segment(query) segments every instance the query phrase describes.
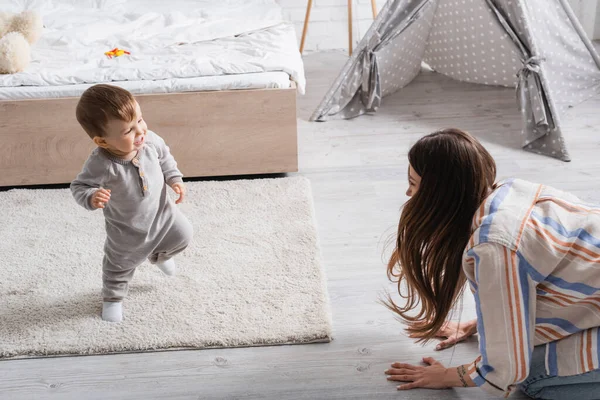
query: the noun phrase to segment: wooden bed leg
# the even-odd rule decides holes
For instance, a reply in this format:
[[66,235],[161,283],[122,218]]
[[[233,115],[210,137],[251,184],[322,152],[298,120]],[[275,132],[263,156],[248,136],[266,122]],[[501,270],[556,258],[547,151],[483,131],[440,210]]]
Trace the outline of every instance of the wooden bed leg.
[[312,0],[308,0],[305,18],[302,35],[301,40],[300,48],[300,52],[302,55],[304,46],[306,34],[308,26],[312,4]]
[[352,49],[353,45],[352,44],[353,40],[352,29],[352,4],[353,0],[348,0],[348,30],[349,50],[349,55],[352,55]]
[[377,11],[376,0],[371,0],[372,11],[373,15],[373,19],[375,19],[377,15]]

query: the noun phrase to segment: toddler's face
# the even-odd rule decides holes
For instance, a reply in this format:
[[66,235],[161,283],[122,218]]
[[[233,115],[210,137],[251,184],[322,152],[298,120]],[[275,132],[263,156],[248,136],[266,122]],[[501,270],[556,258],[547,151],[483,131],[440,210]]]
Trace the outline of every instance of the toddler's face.
[[118,155],[127,155],[138,150],[143,146],[147,132],[147,126],[142,116],[141,109],[137,101],[135,104],[136,115],[134,119],[128,122],[117,119],[109,120],[105,129],[106,134],[103,138],[106,146],[101,146],[106,148],[110,151]]

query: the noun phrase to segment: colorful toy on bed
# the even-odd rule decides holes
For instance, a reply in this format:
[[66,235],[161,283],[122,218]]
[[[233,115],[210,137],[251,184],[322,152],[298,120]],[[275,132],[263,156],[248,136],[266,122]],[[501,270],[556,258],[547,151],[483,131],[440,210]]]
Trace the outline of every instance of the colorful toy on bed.
[[24,71],[31,61],[31,45],[37,41],[41,35],[43,29],[43,25],[41,17],[36,11],[28,10],[17,14],[0,12],[0,74],[11,74]]
[[122,49],[116,48],[113,49],[104,53],[108,58],[118,57],[123,55],[125,54],[130,55],[130,52],[127,51]]

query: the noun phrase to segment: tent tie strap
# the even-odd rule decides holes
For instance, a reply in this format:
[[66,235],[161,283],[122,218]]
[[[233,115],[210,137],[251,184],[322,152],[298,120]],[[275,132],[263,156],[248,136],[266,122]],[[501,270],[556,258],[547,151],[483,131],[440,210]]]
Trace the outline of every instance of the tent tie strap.
[[523,61],[523,68],[519,71],[518,75],[525,73],[531,72],[538,73],[540,72],[540,67],[542,62],[546,61],[547,60],[543,57],[539,56],[533,56],[528,59]]
[[518,73],[517,95],[521,107],[524,106],[523,101],[528,97],[530,105],[532,116],[536,127],[547,130],[550,125],[548,115],[548,106],[542,83],[539,74],[541,71],[541,63],[547,60],[543,57],[539,56],[533,56],[523,61],[523,66]]

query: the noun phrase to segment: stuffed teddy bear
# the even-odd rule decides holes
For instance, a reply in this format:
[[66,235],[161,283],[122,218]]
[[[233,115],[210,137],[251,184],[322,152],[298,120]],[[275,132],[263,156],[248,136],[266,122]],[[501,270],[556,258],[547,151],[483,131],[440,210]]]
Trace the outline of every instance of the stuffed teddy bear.
[[25,11],[18,14],[0,12],[0,74],[10,74],[23,71],[29,64],[31,60],[31,52],[30,45],[37,41],[41,35],[43,27],[41,16],[36,11]]

